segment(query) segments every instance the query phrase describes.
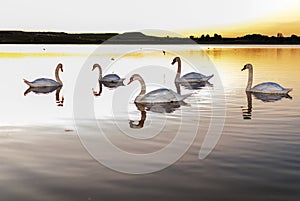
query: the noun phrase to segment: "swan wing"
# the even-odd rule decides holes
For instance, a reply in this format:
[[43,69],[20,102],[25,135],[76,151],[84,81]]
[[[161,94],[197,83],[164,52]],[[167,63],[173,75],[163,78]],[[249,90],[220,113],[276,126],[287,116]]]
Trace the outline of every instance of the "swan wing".
[[105,75],[101,80],[103,82],[123,82],[124,80],[125,79],[121,79],[117,74],[107,74],[109,75]]
[[48,87],[61,86],[61,84],[56,81],[52,79],[44,78],[40,78],[38,79],[37,79],[32,82],[28,82],[27,84],[31,87],[36,87],[34,88],[43,87]]
[[150,92],[143,96],[136,99],[136,102],[145,103],[163,103],[178,102],[182,101],[186,98],[192,94],[182,95],[180,95],[175,92],[172,90],[164,88],[162,88]]
[[263,93],[270,93],[281,94],[285,94],[292,90],[293,89],[288,89],[283,87],[276,83],[272,82],[264,82],[266,83],[262,83],[255,86],[251,89],[252,92]]
[[187,74],[186,74],[183,76],[181,78],[182,81],[191,82],[205,82],[212,78],[214,75],[207,76],[200,73],[192,72]]

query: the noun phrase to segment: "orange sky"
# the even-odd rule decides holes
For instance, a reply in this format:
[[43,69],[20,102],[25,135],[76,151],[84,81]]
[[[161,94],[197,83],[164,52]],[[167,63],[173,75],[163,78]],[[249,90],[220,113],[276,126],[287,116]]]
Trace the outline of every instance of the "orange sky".
[[265,35],[274,36],[278,35],[276,33],[281,33],[285,36],[290,36],[293,34],[300,36],[300,0],[299,3],[294,4],[294,7],[283,8],[283,9],[276,12],[270,13],[258,19],[248,20],[238,23],[234,23],[226,25],[220,25],[215,27],[211,27],[206,29],[197,29],[189,31],[183,31],[182,33],[187,36],[192,35],[196,36],[200,36],[203,34],[208,34],[212,35],[215,33],[221,34],[222,36],[229,37],[244,36],[242,35],[257,33]]
[[0,19],[7,19],[8,15],[10,20],[0,20],[0,30],[48,31],[54,31],[80,33],[84,32],[105,33],[111,32],[116,33],[121,33],[133,31],[150,30],[164,30],[187,36],[191,35],[200,36],[207,33],[212,34],[217,33],[228,37],[256,33],[271,35],[275,35],[280,31],[285,37],[294,34],[300,35],[300,0],[208,0],[156,0],[146,1],[134,0],[118,1],[117,6],[115,1],[84,0],[86,1],[60,0],[45,1],[35,0],[28,0],[24,1],[14,0],[2,0],[0,10]]

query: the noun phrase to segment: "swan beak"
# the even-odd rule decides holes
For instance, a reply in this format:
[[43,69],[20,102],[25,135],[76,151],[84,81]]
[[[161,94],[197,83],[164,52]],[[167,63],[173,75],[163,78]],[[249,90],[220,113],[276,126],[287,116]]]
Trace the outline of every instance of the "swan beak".
[[131,84],[133,81],[134,80],[130,80],[127,85]]
[[174,65],[176,61],[174,59],[171,64]]
[[240,70],[242,71],[246,70],[246,66],[245,65],[243,69]]
[[63,72],[63,68],[61,68],[61,72]]

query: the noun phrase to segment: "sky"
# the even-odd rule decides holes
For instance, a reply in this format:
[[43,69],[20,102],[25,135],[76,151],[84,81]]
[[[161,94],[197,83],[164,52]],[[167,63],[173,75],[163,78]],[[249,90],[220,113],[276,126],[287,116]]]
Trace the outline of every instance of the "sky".
[[259,33],[269,35],[275,35],[279,32],[287,36],[294,34],[300,35],[300,0],[204,0],[151,0],[146,1],[140,0],[117,0],[113,1],[93,0],[78,1],[70,0],[25,0],[2,0],[0,10],[0,30],[48,31],[79,32],[109,32],[120,33],[132,31],[137,31],[145,29],[154,29],[171,31],[186,36],[192,35],[199,36],[207,33],[211,34],[216,33],[226,36],[235,36],[253,33]]

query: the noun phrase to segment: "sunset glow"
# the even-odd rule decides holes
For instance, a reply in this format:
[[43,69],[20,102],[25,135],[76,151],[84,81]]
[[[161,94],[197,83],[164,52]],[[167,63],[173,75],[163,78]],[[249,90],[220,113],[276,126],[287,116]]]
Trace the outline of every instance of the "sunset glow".
[[102,2],[95,0],[88,0],[83,2],[63,1],[54,0],[50,2],[41,2],[36,0],[20,1],[12,0],[2,2],[0,10],[0,18],[5,19],[9,16],[9,20],[3,20],[0,23],[1,30],[49,31],[78,32],[115,32],[120,33],[148,29],[160,29],[175,32],[185,36],[217,33],[228,37],[242,35],[252,33],[258,33],[270,35],[275,35],[279,32],[286,36],[292,34],[296,34],[300,35],[300,17],[299,13],[300,7],[300,2],[296,0],[266,0],[262,1],[256,0],[251,1],[241,0],[235,0],[217,1],[219,0],[205,1],[194,0],[186,1],[179,0],[167,1],[154,0],[150,2],[141,2],[136,0],[118,1],[119,2],[111,1]]

